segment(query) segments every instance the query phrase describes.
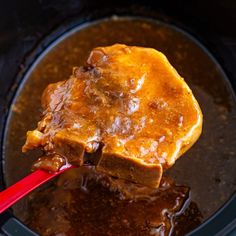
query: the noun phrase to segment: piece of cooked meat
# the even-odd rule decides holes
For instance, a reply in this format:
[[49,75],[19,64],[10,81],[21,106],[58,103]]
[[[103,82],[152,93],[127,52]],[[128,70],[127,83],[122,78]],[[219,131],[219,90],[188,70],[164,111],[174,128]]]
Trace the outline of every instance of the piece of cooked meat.
[[[202,125],[202,114],[200,108],[189,87],[171,65],[163,54],[153,49],[116,44],[108,47],[99,47],[92,50],[85,66],[74,68],[72,76],[67,80],[49,85],[44,92],[42,98],[42,105],[44,110],[43,119],[39,122],[36,130],[27,132],[27,139],[22,151],[42,147],[46,153],[64,156],[70,163],[83,166],[85,153],[94,153],[100,150],[101,156],[97,164],[96,170],[121,178],[152,187],[158,187],[163,171],[173,165],[178,157],[193,145],[201,133]],[[93,155],[89,161],[93,161]]]

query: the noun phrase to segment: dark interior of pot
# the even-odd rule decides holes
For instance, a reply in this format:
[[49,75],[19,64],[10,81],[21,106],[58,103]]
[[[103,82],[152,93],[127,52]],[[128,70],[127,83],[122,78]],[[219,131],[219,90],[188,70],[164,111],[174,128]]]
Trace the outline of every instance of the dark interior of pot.
[[[44,88],[50,83],[62,80],[69,77],[73,66],[81,65],[91,49],[97,46],[110,45],[118,42],[127,44],[154,48],[163,52],[178,71],[185,79],[193,91],[202,108],[204,116],[204,124],[203,133],[197,144],[178,161],[175,166],[168,171],[167,175],[173,177],[178,184],[190,187],[191,191],[191,200],[196,203],[203,217],[202,220],[206,219],[222,206],[235,190],[236,182],[234,171],[236,163],[234,156],[235,138],[234,123],[236,115],[236,111],[232,93],[225,74],[211,55],[194,38],[177,28],[157,21],[136,18],[122,17],[114,17],[88,24],[82,25],[65,34],[52,45],[46,51],[29,70],[18,92],[12,107],[5,139],[5,167],[6,179],[8,186],[28,173],[33,161],[39,156],[34,151],[29,154],[21,154],[21,148],[25,140],[25,132],[34,128],[40,114],[40,99]],[[32,210],[27,212],[28,201],[27,197],[21,204],[17,204],[14,208],[15,215],[24,221],[30,221]],[[50,214],[50,208],[46,214]]]
[[[10,185],[29,173],[33,160],[37,159],[39,153],[33,152],[26,154],[21,154],[21,148],[25,140],[26,131],[34,128],[40,115],[40,97],[47,84],[65,79],[69,77],[74,66],[81,65],[86,58],[90,50],[96,46],[111,45],[115,43],[121,43],[154,48],[164,53],[180,74],[187,81],[200,104],[204,115],[204,128],[200,139],[166,174],[174,179],[177,185],[190,187],[189,201],[194,203],[199,210],[198,222],[180,232],[179,235],[187,233],[218,210],[229,198],[235,190],[236,186],[235,168],[236,164],[235,153],[235,130],[236,106],[232,91],[227,78],[220,66],[209,52],[194,38],[177,27],[158,21],[142,18],[112,16],[105,19],[80,25],[66,33],[54,42],[36,61],[26,74],[12,105],[8,121],[4,143],[4,168],[7,185]],[[48,186],[36,191],[14,206],[14,214],[33,229],[44,235],[51,235],[55,221],[65,227],[60,227],[63,233],[72,226],[66,221],[76,216],[68,215],[66,220],[61,217],[57,221],[53,215],[51,202],[46,203],[51,206],[42,214],[52,216],[52,221],[45,220],[37,214],[45,204],[45,195],[50,194],[58,189],[52,188]],[[32,205],[32,198],[37,199],[37,206]],[[85,212],[81,211],[76,217],[80,218]],[[70,235],[78,235],[77,230]],[[56,228],[54,233],[60,233]],[[77,224],[81,230],[82,225]]]

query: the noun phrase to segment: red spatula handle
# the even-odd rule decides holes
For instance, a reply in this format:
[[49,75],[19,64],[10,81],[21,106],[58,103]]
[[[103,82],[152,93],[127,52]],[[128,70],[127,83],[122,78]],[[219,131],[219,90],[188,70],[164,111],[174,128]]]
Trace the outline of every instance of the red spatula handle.
[[74,166],[72,166],[68,165],[57,172],[51,173],[42,170],[38,170],[30,174],[24,178],[8,188],[0,192],[0,213],[1,213],[30,192],[39,186],[58,175],[65,171],[69,169],[74,168]]

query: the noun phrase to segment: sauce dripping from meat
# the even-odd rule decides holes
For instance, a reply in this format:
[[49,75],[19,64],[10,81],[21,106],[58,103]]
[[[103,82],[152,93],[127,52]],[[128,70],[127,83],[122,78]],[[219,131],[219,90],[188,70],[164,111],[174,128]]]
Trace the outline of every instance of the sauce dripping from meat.
[[[84,66],[74,68],[73,73],[68,80],[48,85],[44,91],[42,97],[43,117],[35,130],[27,132],[26,142],[22,149],[24,153],[31,149],[41,148],[48,154],[56,153],[67,159],[70,164],[81,166],[84,162],[83,158],[85,153],[94,153],[101,147],[101,156],[96,166],[97,170],[110,175],[154,188],[158,187],[164,170],[171,167],[179,157],[191,147],[200,136],[202,129],[202,112],[191,90],[162,53],[150,48],[115,44],[107,47],[98,47],[92,50]],[[179,127],[179,116],[185,121]],[[54,159],[49,170],[55,169]],[[157,102],[161,100],[166,106],[162,106]],[[133,89],[138,87],[134,98]],[[149,104],[158,104],[155,108]],[[152,119],[152,123],[143,121]],[[41,160],[41,167],[46,167]],[[74,128],[74,123],[79,124]],[[135,83],[139,85],[133,87]],[[93,163],[93,157],[90,162]]]

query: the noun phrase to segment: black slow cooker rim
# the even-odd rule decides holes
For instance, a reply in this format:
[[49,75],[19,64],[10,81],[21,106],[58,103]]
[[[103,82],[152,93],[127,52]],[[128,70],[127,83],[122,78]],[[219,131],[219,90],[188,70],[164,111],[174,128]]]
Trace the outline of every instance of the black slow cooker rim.
[[[6,95],[6,99],[2,105],[6,108],[4,111],[0,111],[2,125],[0,127],[1,136],[0,149],[0,157],[3,158],[4,146],[4,140],[6,128],[10,111],[10,107],[17,95],[18,88],[24,83],[24,78],[25,76],[34,64],[47,50],[53,44],[66,33],[73,30],[82,24],[102,19],[107,18],[113,15],[124,16],[131,16],[164,22],[166,24],[170,25],[187,34],[203,47],[212,58],[219,66],[227,79],[229,87],[231,88],[236,102],[236,69],[228,66],[227,61],[236,61],[226,46],[216,37],[212,34],[210,40],[207,39],[206,35],[199,33],[186,25],[162,14],[160,14],[158,18],[149,16],[126,13],[111,14],[106,12],[104,15],[97,11],[94,15],[84,13],[85,17],[80,18],[74,17],[63,23],[62,26],[58,26],[49,34],[42,39],[39,43],[25,59],[25,65],[23,69],[19,71],[13,85],[14,88]],[[195,229],[187,234],[188,236],[203,235],[210,235],[214,232],[220,235],[226,235],[236,228],[236,218],[233,213],[236,212],[236,193],[234,193],[224,205],[219,208],[216,212]],[[14,227],[15,227],[17,235],[37,235],[24,224],[14,216],[11,210],[8,210],[0,216],[0,225],[2,232],[10,236]],[[4,171],[3,164],[1,161],[0,166],[0,176],[4,177]],[[5,187],[6,185],[2,177],[0,183],[0,187]],[[227,58],[224,56],[221,54],[227,54]]]

